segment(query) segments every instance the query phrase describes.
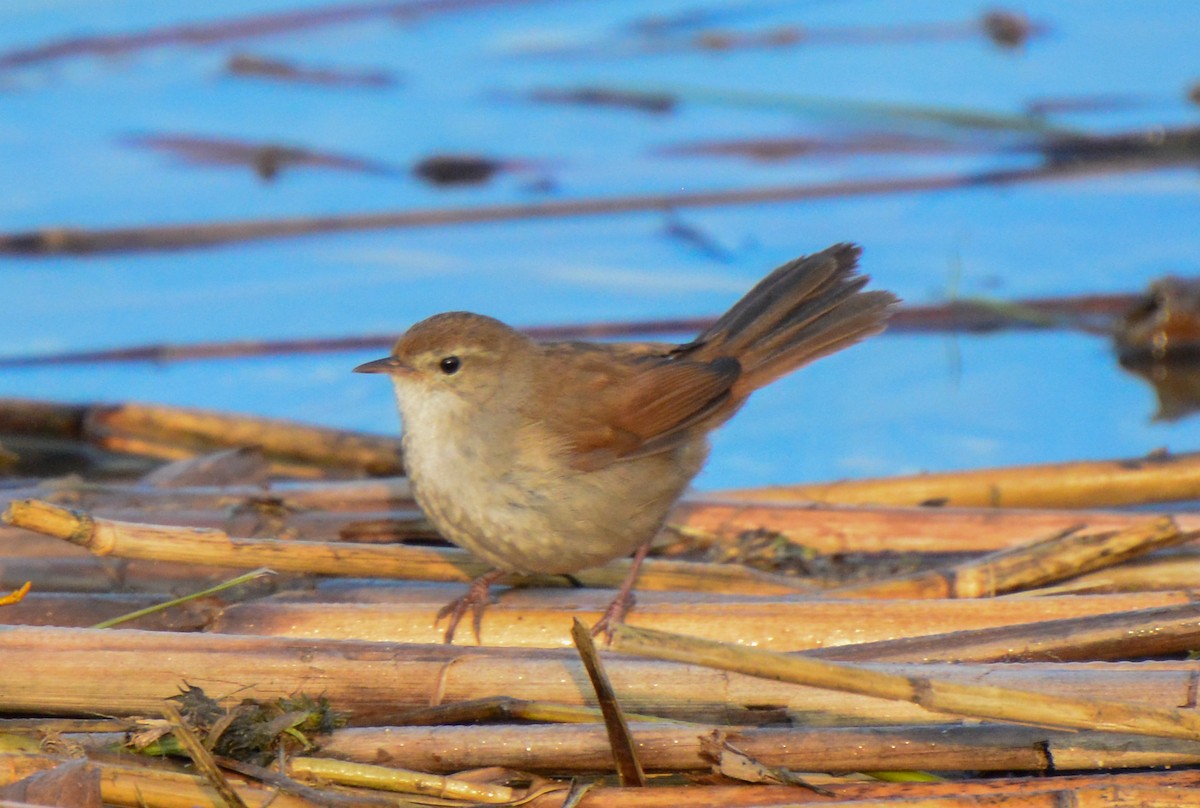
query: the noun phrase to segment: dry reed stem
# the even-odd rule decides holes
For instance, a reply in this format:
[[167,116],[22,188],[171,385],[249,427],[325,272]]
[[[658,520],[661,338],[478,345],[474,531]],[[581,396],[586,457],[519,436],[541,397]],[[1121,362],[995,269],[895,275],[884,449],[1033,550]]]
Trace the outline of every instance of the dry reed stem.
[[1039,588],[1023,594],[1029,596],[1072,594],[1109,593],[1181,589],[1194,586],[1200,578],[1200,551],[1187,547],[1182,551],[1134,561],[1120,567],[1107,569],[1085,574],[1054,586]]
[[[854,506],[725,500],[705,495],[681,501],[672,512],[670,523],[683,529],[696,544],[735,540],[745,532],[768,531],[818,552],[988,552],[1050,535],[1081,524],[1089,531],[1126,529],[1155,515],[1122,512],[902,506]],[[418,513],[406,478],[379,478],[371,480],[283,482],[265,488],[254,486],[200,486],[160,490],[134,485],[69,481],[46,481],[35,488],[9,493],[9,498],[40,498],[66,505],[115,511],[137,509],[147,512],[191,510],[226,514],[230,508],[243,507],[251,512],[268,498],[287,514],[328,511],[322,518],[375,519],[388,515],[404,520]],[[1183,531],[1200,530],[1200,514],[1176,513],[1174,517]]]
[[[64,547],[80,550],[86,555],[74,557],[0,557],[0,588],[12,581],[36,580],[39,592],[82,593],[143,592],[173,596],[217,583],[229,576],[229,568],[147,560],[130,560],[92,556],[81,548],[63,543]],[[297,576],[280,576],[258,585],[264,590],[275,590]]]
[[936,570],[895,578],[840,587],[826,592],[829,597],[916,598],[967,598],[990,597],[1049,584],[1084,573],[1123,563],[1140,555],[1191,541],[1197,534],[1180,532],[1173,520],[1168,517],[1158,517],[1123,530],[1110,532],[1070,532],[999,551],[955,566],[947,570]]
[[456,778],[434,775],[424,772],[364,763],[312,757],[292,757],[287,760],[288,773],[297,778],[309,777],[340,785],[355,786],[388,791],[426,795],[446,799],[490,804],[511,803],[517,795],[513,788],[502,785],[476,783]]
[[613,648],[658,659],[698,664],[765,678],[914,703],[929,710],[963,716],[1068,729],[1097,729],[1149,736],[1200,740],[1200,715],[1190,711],[1146,707],[1141,705],[1055,696],[994,686],[968,685],[927,676],[908,677],[857,666],[752,649],[621,625],[614,631]]
[[[196,808],[222,808],[225,804],[214,789],[203,777],[165,768],[93,761],[100,772],[101,797],[105,805],[120,806],[128,808]],[[251,808],[313,808],[310,801],[239,779],[233,785],[241,800]],[[49,769],[63,762],[62,758],[46,755],[18,755],[0,754],[0,786],[39,771]]]
[[[998,771],[1029,771],[1130,769],[1151,766],[1193,766],[1200,763],[1200,742],[1086,731],[1070,732],[991,723],[962,725],[925,724],[895,727],[785,727],[731,728],[722,731],[727,739],[764,766],[795,771],[846,773],[875,770]],[[422,771],[451,772],[489,766],[567,775],[612,773],[613,761],[605,729],[599,725],[502,725],[417,727],[395,726],[338,730],[322,740],[321,755],[366,762],[385,759],[388,764]],[[693,772],[710,770],[713,764],[705,742],[714,727],[635,723],[629,726],[640,759],[648,772]]]
[[187,724],[179,710],[172,701],[165,701],[159,706],[163,716],[171,726],[172,732],[176,740],[186,752],[192,763],[217,794],[222,804],[228,808],[248,808],[245,802],[239,795],[214,760],[210,752]]
[[92,408],[85,420],[85,435],[103,448],[126,449],[130,440],[180,448],[188,456],[232,447],[259,446],[272,459],[293,464],[344,467],[362,470],[371,474],[397,474],[401,469],[399,439],[380,436],[372,436],[278,420],[182,408],[127,403],[117,406]]
[[[95,594],[51,592],[29,596],[21,605],[4,610],[0,617],[5,625],[44,625],[68,627],[89,627],[100,621],[121,617],[137,610],[152,608],[163,603],[164,597],[155,594],[101,593]],[[157,612],[139,617],[133,627],[146,630],[191,631],[201,630],[219,616],[220,606],[214,599],[201,603],[193,603],[164,612]]]
[[602,714],[607,737],[621,787],[643,786],[647,784],[645,775],[624,714],[601,661],[588,626],[576,617],[573,621],[571,632],[572,638],[596,695]]
[[[671,525],[682,528],[691,541],[699,545],[735,540],[747,532],[768,531],[815,551],[827,553],[867,552],[986,552],[1018,544],[1082,525],[1089,531],[1122,530],[1152,518],[1154,514],[1087,511],[806,505],[783,502],[731,502],[703,498],[682,500],[672,512]],[[158,490],[137,486],[56,481],[10,494],[10,498],[41,498],[64,505],[102,509],[112,518],[122,512],[212,511],[205,519],[227,518],[231,508],[253,514],[268,499],[286,516],[285,526],[303,528],[306,519],[326,524],[385,518],[401,520],[401,528],[392,538],[400,539],[422,528],[409,520],[419,515],[406,478],[381,478],[369,480],[276,483],[267,488],[244,486],[186,488]],[[1173,516],[1184,531],[1200,530],[1200,514],[1179,513]]]
[[[417,509],[387,513],[291,512],[270,499],[270,494],[265,494],[258,502],[244,505],[233,503],[224,511],[212,510],[196,511],[179,508],[162,507],[155,509],[92,507],[87,511],[95,516],[117,521],[155,524],[166,527],[204,527],[218,529],[233,536],[374,544],[431,543],[442,541],[435,529]],[[60,502],[74,508],[79,507],[72,503]],[[4,537],[0,533],[0,549]]]
[[972,630],[957,630],[947,633],[813,649],[807,655],[838,661],[988,662],[1049,661],[1061,662],[1136,659],[1188,653],[1200,647],[1200,604],[1190,603],[1181,605]]
[[[266,566],[276,571],[440,581],[467,582],[487,571],[487,566],[463,551],[387,545],[277,541],[268,539],[236,539],[216,529],[157,526],[96,518],[38,500],[13,501],[2,518],[7,524],[62,538],[102,555],[249,568]],[[700,591],[724,590],[768,594],[795,593],[803,587],[792,580],[744,568],[669,561],[646,563],[638,585],[643,588],[694,588]],[[623,561],[580,573],[574,577],[587,586],[617,587],[627,573],[629,562]]]
[[[217,697],[276,699],[301,692],[324,695],[355,724],[391,723],[397,715],[416,708],[496,696],[582,705],[592,701],[585,674],[573,651],[481,648],[350,641],[300,640],[223,635],[51,628],[7,627],[0,630],[0,711],[17,714],[122,716],[157,712],[160,701],[176,695],[184,681]],[[929,722],[946,720],[916,705],[625,656],[605,660],[614,689],[627,711],[718,724],[740,721],[747,709],[769,705],[807,724]],[[987,681],[1003,688],[1139,703],[1143,712],[1188,703],[1200,671],[1200,662],[991,665],[933,665],[873,664],[859,667],[907,680],[932,676],[957,682]]]
[[[1079,805],[1071,800],[1074,793],[1099,788],[1119,789],[1121,793],[1177,793],[1188,799],[1200,783],[1200,775],[1193,771],[1121,773],[1109,775],[1057,775],[1041,778],[1015,777],[928,783],[828,782],[822,786],[835,794],[836,802],[787,786],[765,785],[714,786],[690,785],[685,788],[661,788],[641,789],[597,788],[583,797],[577,808],[698,808],[702,806],[719,806],[726,808],[764,808],[768,806],[823,805],[858,805],[854,801],[891,799],[890,808],[912,808],[908,800],[944,796],[952,797],[979,796],[983,805],[1015,805],[1023,794],[1054,790],[1061,793],[1062,800],[1056,808]],[[533,800],[528,808],[561,808],[555,797]]]
[[[1151,517],[1155,514],[1091,511],[899,506],[846,505],[773,501],[738,501],[704,496],[678,503],[668,523],[681,528],[690,541],[700,545],[737,541],[745,533],[765,531],[817,552],[832,554],[859,552],[987,552],[1027,542],[1078,526],[1090,531],[1126,529]],[[1184,531],[1200,530],[1200,514],[1178,513],[1174,518]]]
[[919,505],[930,504],[959,507],[1046,508],[1089,508],[1123,506],[1196,499],[1200,496],[1200,453],[1181,454],[1105,461],[1058,463],[814,484],[724,491],[716,494],[718,498],[763,501],[817,502],[829,504]]
[[[398,717],[397,723],[404,726],[436,726],[450,724],[462,724],[501,720],[561,724],[600,723],[603,719],[601,711],[597,708],[538,701],[529,701],[500,696],[479,699],[407,711]],[[626,715],[629,720],[641,722],[667,722],[671,720],[645,715]]]
[[[977,771],[982,772],[1022,771],[1048,774],[1058,770],[1095,771],[1158,767],[1196,766],[1200,761],[1200,746],[1193,742],[1095,732],[1066,732],[1000,724],[937,725],[928,724],[893,727],[741,727],[724,729],[721,734],[764,767],[836,773],[887,770]],[[355,765],[386,761],[387,769],[368,768],[364,776],[390,777],[394,766],[401,772],[450,773],[493,766],[563,776],[611,774],[614,765],[606,731],[595,721],[586,725],[489,724],[418,727],[403,725],[338,730],[320,739],[320,761],[331,765],[329,758]],[[708,771],[714,764],[708,742],[713,726],[634,722],[629,728],[646,771],[672,773]],[[123,740],[123,733],[79,731],[64,739],[85,749],[98,750]],[[347,782],[315,771],[318,762],[303,768],[325,779]],[[443,787],[440,779],[427,781],[430,789]]]
[[[574,808],[725,808],[812,805],[836,808],[992,808],[1001,804],[1010,808],[1179,808],[1200,805],[1200,799],[1190,789],[1181,787],[1145,788],[1102,784],[1056,788],[1051,780],[1035,779],[1025,789],[1000,795],[943,793],[936,796],[915,796],[909,791],[877,797],[854,797],[830,799],[819,795],[800,796],[796,787],[749,786],[740,790],[705,787],[690,789],[661,789],[662,794],[640,800],[635,790],[598,789],[586,795]],[[530,808],[561,808],[562,802],[537,800],[528,804]],[[792,793],[772,793],[759,790],[770,788],[785,790]]]
[[351,512],[356,517],[366,514],[397,513],[405,514],[416,509],[408,479],[403,477],[382,477],[369,479],[337,480],[274,481],[266,485],[204,485],[160,489],[139,484],[82,481],[70,478],[45,480],[32,489],[22,489],[8,495],[7,499],[38,498],[62,504],[76,504],[114,509],[139,509],[150,512],[178,509],[219,511],[233,507],[252,507],[268,499],[287,511],[325,511],[334,513]]
[[0,432],[58,437],[84,442],[106,449],[169,459],[177,459],[234,447],[259,446],[278,467],[295,472],[330,467],[381,475],[401,473],[400,439],[311,426],[291,421],[160,405],[129,403],[114,405],[66,405],[18,399],[0,399]]
[[[1099,596],[902,601],[717,596],[706,594],[642,592],[627,624],[748,644],[773,650],[792,651],[1069,618],[1189,604],[1192,596],[1181,592]],[[363,602],[355,602],[356,588],[337,598],[307,598],[294,602],[278,599],[230,605],[207,626],[210,631],[234,634],[435,643],[443,639],[432,618],[440,606],[462,591],[452,587],[403,587],[363,593]],[[502,590],[485,613],[482,625],[482,641],[492,647],[569,647],[570,614],[592,624],[598,620],[611,598],[611,592],[592,590]],[[460,638],[463,644],[474,643],[473,636]]]

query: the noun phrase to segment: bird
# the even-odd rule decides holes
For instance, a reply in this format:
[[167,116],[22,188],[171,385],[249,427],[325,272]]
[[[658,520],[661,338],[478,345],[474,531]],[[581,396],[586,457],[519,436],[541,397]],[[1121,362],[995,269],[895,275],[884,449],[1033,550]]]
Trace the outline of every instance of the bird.
[[861,248],[843,242],[779,266],[692,341],[681,344],[632,342],[536,341],[493,317],[458,310],[434,315],[408,328],[387,356],[355,367],[357,373],[385,373],[392,382],[403,426],[402,456],[416,502],[442,536],[486,562],[492,569],[472,581],[466,593],[439,610],[434,623],[449,618],[444,640],[450,643],[462,618],[471,611],[477,642],[491,584],[511,573],[572,574],[636,552],[629,576],[593,631],[609,633],[632,606],[635,577],[655,535],[709,454],[709,433],[736,413],[754,391],[804,365],[882,331],[899,299],[887,291],[863,289],[869,279],[856,271]]

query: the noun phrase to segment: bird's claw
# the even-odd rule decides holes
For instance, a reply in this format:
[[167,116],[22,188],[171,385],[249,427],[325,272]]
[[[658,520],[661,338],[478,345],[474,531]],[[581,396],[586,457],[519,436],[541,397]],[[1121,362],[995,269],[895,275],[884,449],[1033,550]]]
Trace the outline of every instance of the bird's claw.
[[470,584],[466,593],[462,596],[453,600],[440,609],[435,616],[435,626],[445,618],[450,618],[443,639],[445,644],[451,643],[459,623],[469,610],[472,614],[472,626],[477,643],[481,644],[481,627],[483,614],[490,601],[489,591],[491,584],[505,574],[500,571],[491,571],[474,579]]
[[616,626],[623,623],[628,612],[636,604],[636,599],[632,591],[621,591],[615,599],[611,602],[598,622],[591,627],[590,632],[593,637],[603,634],[606,644],[611,644],[613,637],[613,631]]

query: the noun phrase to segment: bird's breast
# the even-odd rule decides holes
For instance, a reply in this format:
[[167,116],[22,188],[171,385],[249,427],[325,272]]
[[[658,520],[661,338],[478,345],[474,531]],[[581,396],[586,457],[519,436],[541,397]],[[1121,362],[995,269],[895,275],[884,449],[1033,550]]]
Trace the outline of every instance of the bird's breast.
[[404,456],[417,502],[444,537],[500,569],[521,572],[564,573],[589,568],[627,554],[658,532],[669,509],[703,462],[708,446],[703,438],[660,455],[617,462],[600,469],[584,471],[573,468],[564,444],[538,422],[527,418],[518,423],[489,423],[487,419],[461,417],[451,406],[436,411],[405,409]]

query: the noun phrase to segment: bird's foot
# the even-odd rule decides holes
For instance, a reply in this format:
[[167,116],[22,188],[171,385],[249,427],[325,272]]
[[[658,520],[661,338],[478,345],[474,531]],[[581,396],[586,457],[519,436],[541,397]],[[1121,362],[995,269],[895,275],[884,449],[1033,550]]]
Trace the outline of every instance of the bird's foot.
[[617,595],[607,608],[601,618],[591,629],[592,636],[604,635],[607,644],[611,644],[615,626],[623,623],[628,612],[635,604],[636,600],[633,592],[633,588],[642,565],[649,551],[651,542],[647,540],[638,548],[632,560],[630,570]]
[[599,621],[591,627],[590,632],[593,637],[603,634],[607,644],[611,643],[615,626],[623,623],[628,612],[636,604],[636,597],[632,591],[627,591],[623,589],[609,605]]
[[484,611],[490,601],[489,592],[491,584],[506,574],[502,570],[493,570],[474,579],[469,585],[467,592],[462,596],[452,601],[439,610],[435,618],[435,626],[448,616],[449,620],[444,636],[444,643],[448,644],[452,642],[458,624],[469,610],[473,613],[472,625],[477,643],[481,644],[481,624]]

